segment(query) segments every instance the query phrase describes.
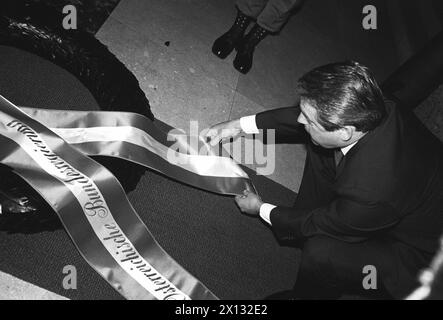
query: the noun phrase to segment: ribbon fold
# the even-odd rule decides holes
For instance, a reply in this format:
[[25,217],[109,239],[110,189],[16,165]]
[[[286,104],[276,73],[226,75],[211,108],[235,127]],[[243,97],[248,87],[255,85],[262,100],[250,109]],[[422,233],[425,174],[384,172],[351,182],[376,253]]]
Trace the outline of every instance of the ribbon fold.
[[[106,169],[88,156],[99,155],[116,157],[137,163],[181,182],[209,191],[227,195],[240,194],[246,189],[255,190],[246,173],[229,158],[212,155],[191,155],[172,150],[166,134],[159,130],[149,119],[137,114],[121,112],[92,112],[18,108],[0,95],[0,161],[10,167],[38,192],[56,212],[80,254],[111,286],[128,299],[185,299],[218,299],[212,292],[182,267],[161,248],[131,205],[118,180]],[[171,161],[171,155],[180,161]]]

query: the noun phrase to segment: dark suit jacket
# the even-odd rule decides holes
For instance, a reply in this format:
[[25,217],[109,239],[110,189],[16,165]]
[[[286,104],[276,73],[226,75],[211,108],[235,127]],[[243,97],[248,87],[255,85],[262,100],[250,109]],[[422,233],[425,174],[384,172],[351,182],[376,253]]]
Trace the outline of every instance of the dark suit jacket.
[[[380,125],[357,142],[346,155],[339,167],[335,180],[331,186],[334,197],[327,205],[303,210],[285,207],[278,207],[272,210],[270,218],[273,230],[280,241],[305,239],[317,235],[324,235],[352,243],[382,236],[386,238],[431,255],[437,250],[439,237],[443,231],[443,144],[423,126],[413,114],[399,109],[392,102],[387,102],[387,116]],[[297,124],[299,108],[282,108],[257,114],[256,120],[259,129],[275,128],[278,135],[303,135],[304,127]]]

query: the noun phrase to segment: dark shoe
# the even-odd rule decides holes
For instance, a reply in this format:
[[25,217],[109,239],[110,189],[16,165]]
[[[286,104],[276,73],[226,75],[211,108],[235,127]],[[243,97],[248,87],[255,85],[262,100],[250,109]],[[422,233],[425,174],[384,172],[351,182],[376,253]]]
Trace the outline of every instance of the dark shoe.
[[215,41],[212,47],[212,52],[221,59],[225,59],[233,50],[242,39],[245,31],[249,24],[253,20],[239,11],[238,12],[236,19],[233,25],[230,30],[217,39]]
[[254,49],[261,40],[264,39],[269,32],[256,24],[244,38],[236,48],[237,50],[237,54],[235,58],[233,63],[235,68],[242,73],[245,74],[250,70],[252,66]]

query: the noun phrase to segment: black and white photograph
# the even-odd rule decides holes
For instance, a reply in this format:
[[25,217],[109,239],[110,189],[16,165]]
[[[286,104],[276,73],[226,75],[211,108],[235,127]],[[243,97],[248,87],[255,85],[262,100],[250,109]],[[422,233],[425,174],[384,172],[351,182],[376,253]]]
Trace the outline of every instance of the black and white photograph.
[[166,307],[169,317],[244,317],[263,319],[275,316],[275,300],[279,300],[279,311],[297,308],[299,301],[350,300],[443,300],[443,0],[1,0],[0,11],[0,300],[184,300],[176,303],[156,302],[156,308]]

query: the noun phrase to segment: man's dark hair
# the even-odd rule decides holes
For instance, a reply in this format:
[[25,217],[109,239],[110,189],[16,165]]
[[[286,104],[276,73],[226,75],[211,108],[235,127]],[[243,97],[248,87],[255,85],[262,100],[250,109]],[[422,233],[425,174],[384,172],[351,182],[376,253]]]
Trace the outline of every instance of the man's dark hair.
[[342,62],[330,64],[316,68],[309,72],[299,79],[298,84],[298,88],[300,96],[308,100],[317,111],[317,120],[327,131],[333,131],[345,126],[350,125],[355,126],[358,131],[366,132],[372,130],[379,125],[386,113],[383,95],[373,76],[367,67],[353,61]]

